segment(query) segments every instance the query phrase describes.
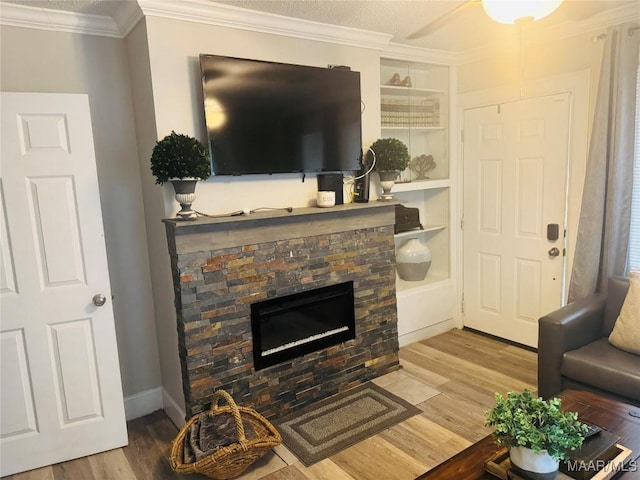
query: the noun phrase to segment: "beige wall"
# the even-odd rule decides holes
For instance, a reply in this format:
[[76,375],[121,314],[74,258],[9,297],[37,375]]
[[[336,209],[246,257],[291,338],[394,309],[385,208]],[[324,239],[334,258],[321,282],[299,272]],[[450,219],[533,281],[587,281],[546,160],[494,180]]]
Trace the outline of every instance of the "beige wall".
[[[174,130],[195,136],[206,143],[199,63],[199,53],[226,55],[289,63],[319,66],[330,64],[344,64],[361,73],[362,95],[366,107],[363,117],[363,142],[368,146],[379,135],[379,51],[324,42],[313,41],[194,23],[152,17],[147,19],[150,57],[157,130],[160,138]],[[309,175],[303,184],[300,174],[289,175],[226,177],[212,178],[197,187],[197,200],[193,207],[206,213],[221,213],[233,211],[246,207],[253,208],[264,206],[311,206],[317,188],[314,175]],[[172,215],[179,209],[172,197],[171,186],[165,186],[168,214]]]
[[592,116],[604,41],[593,41],[594,33],[588,33],[564,39],[538,43],[521,52],[519,39],[517,35],[494,51],[487,51],[487,57],[477,61],[460,65],[458,69],[458,90],[459,94],[530,81],[552,76],[580,71],[587,69],[591,71],[590,118]]
[[112,293],[123,387],[125,397],[159,387],[160,380],[147,247],[131,100],[131,94],[124,41],[111,38],[1,26],[0,31],[1,87],[3,91],[59,93],[85,93],[89,98]]
[[184,402],[181,379],[181,371],[178,353],[178,345],[172,276],[164,226],[161,220],[168,216],[165,210],[164,189],[156,184],[150,172],[149,158],[157,139],[151,71],[147,35],[146,20],[137,24],[127,36],[126,41],[131,81],[141,183],[144,201],[151,279],[153,289],[157,340],[162,381],[164,409],[178,425],[184,420]]
[[[206,143],[199,63],[199,53],[224,55],[315,66],[344,63],[361,72],[362,97],[366,106],[363,116],[363,142],[367,146],[379,136],[379,52],[375,50],[337,45],[332,43],[304,40],[274,35],[153,17],[146,17],[146,25],[155,121],[158,139],[173,131],[193,135]],[[149,250],[158,263],[152,262],[152,268],[158,336],[164,389],[179,406],[183,406],[180,365],[177,354],[176,323],[168,252],[161,217],[173,217],[178,210],[171,185],[151,187],[145,195],[147,218],[149,237]],[[317,192],[316,175],[308,175],[304,183],[300,174],[282,175],[257,175],[237,177],[217,177],[198,183],[194,208],[205,213],[215,214],[229,212],[245,208],[294,206],[299,207],[311,205]],[[142,182],[145,187],[153,183],[148,162],[153,146],[145,139],[141,142],[140,159]],[[158,192],[162,192],[164,200],[163,211],[158,211],[159,201]]]

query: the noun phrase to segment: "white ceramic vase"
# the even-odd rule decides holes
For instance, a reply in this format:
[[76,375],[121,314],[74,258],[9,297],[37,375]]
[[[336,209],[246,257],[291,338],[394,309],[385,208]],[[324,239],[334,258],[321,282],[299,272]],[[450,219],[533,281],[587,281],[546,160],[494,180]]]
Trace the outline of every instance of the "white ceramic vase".
[[510,459],[512,466],[516,471],[524,474],[531,473],[536,473],[536,478],[547,479],[554,479],[559,468],[559,461],[548,454],[546,450],[536,453],[531,449],[524,447],[510,447]]
[[410,281],[419,281],[424,280],[431,265],[432,259],[431,253],[428,247],[416,238],[411,238],[404,243],[398,250],[396,254],[396,266],[399,277],[403,280]]

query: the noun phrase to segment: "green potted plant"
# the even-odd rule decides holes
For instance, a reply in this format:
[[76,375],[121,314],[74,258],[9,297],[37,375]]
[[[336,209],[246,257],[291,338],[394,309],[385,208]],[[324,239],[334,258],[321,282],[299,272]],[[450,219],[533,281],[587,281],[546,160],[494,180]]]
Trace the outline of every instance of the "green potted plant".
[[372,164],[374,159],[374,155],[371,151],[375,152],[375,164],[374,169],[378,172],[383,190],[382,199],[389,200],[393,198],[390,192],[398,175],[407,168],[410,158],[407,146],[400,140],[396,138],[381,138],[374,142],[367,153],[367,163]]
[[493,435],[498,445],[509,448],[512,466],[524,474],[533,472],[539,475],[549,474],[549,478],[554,478],[559,466],[559,461],[565,459],[568,451],[581,447],[588,426],[579,421],[577,412],[562,412],[561,407],[561,400],[557,398],[547,400],[533,396],[529,390],[525,390],[521,393],[508,392],[506,398],[496,392],[496,405],[488,411],[485,425],[494,427]]
[[177,214],[184,219],[195,219],[197,215],[190,207],[195,200],[195,188],[198,180],[206,180],[211,175],[209,158],[206,147],[199,141],[192,137],[173,131],[155,144],[151,158],[151,170],[156,179],[156,183],[161,185],[170,180],[174,188],[176,199],[181,206],[181,210]]

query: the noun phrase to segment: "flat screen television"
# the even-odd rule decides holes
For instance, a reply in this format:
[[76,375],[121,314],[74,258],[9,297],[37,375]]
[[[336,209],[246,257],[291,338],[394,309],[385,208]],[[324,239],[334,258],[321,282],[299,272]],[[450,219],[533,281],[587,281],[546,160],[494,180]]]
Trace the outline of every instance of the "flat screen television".
[[205,115],[213,175],[268,174],[302,172],[330,172],[359,170],[362,144],[360,74],[347,68],[323,68],[201,54],[200,59]]

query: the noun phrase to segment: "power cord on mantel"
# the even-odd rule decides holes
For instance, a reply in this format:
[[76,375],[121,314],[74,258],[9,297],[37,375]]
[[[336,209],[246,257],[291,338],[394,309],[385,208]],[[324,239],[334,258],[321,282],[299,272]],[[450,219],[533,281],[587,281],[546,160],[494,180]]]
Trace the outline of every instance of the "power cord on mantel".
[[244,215],[248,215],[259,211],[268,210],[285,210],[290,213],[294,210],[290,205],[289,207],[259,207],[251,210],[246,208],[229,213],[212,215],[197,211],[194,210],[197,215],[202,216],[209,218],[219,218],[239,216]]

